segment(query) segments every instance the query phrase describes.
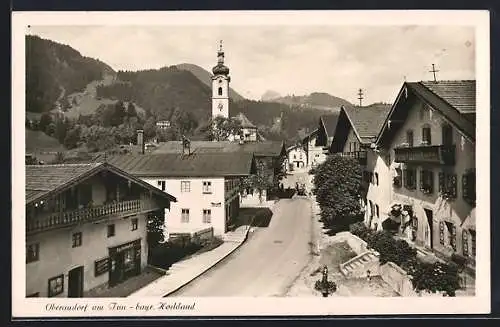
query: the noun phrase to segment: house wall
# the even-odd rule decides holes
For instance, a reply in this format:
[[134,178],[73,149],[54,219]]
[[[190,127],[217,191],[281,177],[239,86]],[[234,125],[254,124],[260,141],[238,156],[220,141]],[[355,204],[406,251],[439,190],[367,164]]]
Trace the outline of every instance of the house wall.
[[242,128],[242,132],[244,137],[244,140],[247,141],[253,142],[257,141],[257,129],[255,128]]
[[[365,223],[370,227],[374,229],[380,230],[382,227],[381,223],[388,217],[390,204],[392,200],[392,177],[390,173],[388,158],[383,154],[371,150],[367,150],[367,164],[364,170],[378,176],[378,182],[376,176],[367,184],[368,186],[366,197]],[[377,216],[376,209],[377,204],[380,211]]]
[[[99,276],[94,276],[95,261],[109,257],[108,248],[117,246],[140,239],[141,243],[141,269],[147,265],[148,249],[146,238],[146,216],[142,214],[123,218],[118,218],[97,223],[88,223],[78,226],[43,232],[27,237],[26,244],[39,243],[39,261],[26,263],[26,296],[38,292],[40,297],[48,297],[48,280],[64,273],[64,292],[56,297],[67,297],[68,291],[68,273],[72,269],[80,266],[84,266],[84,292],[107,283],[109,278],[109,273],[105,273]],[[72,248],[72,234],[82,232],[82,246]],[[115,236],[107,238],[107,228],[108,224],[115,224]],[[138,230],[132,230],[131,218],[138,218]]]
[[[425,194],[419,189],[420,181],[420,171],[425,165],[413,165],[416,169],[416,181],[417,189],[408,191],[403,185],[400,189],[393,186],[394,200],[413,205],[414,215],[418,220],[418,227],[416,233],[416,242],[428,247],[431,245],[431,236],[433,241],[433,250],[449,256],[454,252],[448,240],[448,229],[444,227],[444,245],[440,243],[440,221],[452,222],[456,228],[456,254],[463,254],[463,227],[466,219],[474,221],[475,217],[470,216],[473,211],[472,206],[463,200],[462,177],[466,170],[475,167],[475,145],[460,134],[458,130],[453,127],[453,142],[456,146],[455,165],[447,168],[436,165],[429,165],[425,168],[433,171],[434,175],[433,194]],[[447,120],[438,112],[433,110],[421,120],[420,113],[422,103],[418,102],[410,109],[405,125],[397,132],[390,148],[391,164],[390,168],[391,174],[395,174],[395,167],[405,168],[404,166],[394,162],[394,147],[406,142],[406,133],[407,129],[413,129],[414,139],[414,145],[418,146],[422,140],[422,127],[426,124],[431,127],[431,143],[435,145],[442,144],[441,126]],[[438,194],[439,180],[438,174],[445,169],[456,174],[457,178],[457,198],[447,202]],[[430,209],[433,213],[432,227],[428,222],[424,209]],[[469,256],[471,256],[471,237],[468,233],[468,242]]]
[[[229,76],[218,76],[212,80],[212,117],[215,117],[219,115],[229,119]],[[218,92],[219,87],[222,88],[222,95],[219,95]],[[220,104],[223,108],[218,108]]]
[[[287,155],[288,163],[292,165],[293,165],[293,170],[300,170],[306,168],[307,162],[307,154],[305,150],[301,147],[296,147],[288,151],[288,157]],[[297,166],[297,162],[299,166],[298,168]],[[289,167],[286,168],[289,169]]]
[[[345,143],[343,148],[343,152],[348,152],[359,151],[360,149],[360,144],[358,139],[353,129],[351,128],[349,128],[349,132]],[[356,150],[350,148],[350,144],[352,143],[356,143]]]
[[318,165],[322,163],[326,160],[326,154],[323,153],[323,147],[321,146],[316,146],[316,142],[317,138],[316,136],[310,138],[307,144],[307,157],[308,155],[307,166],[309,167],[313,167]]
[[[166,236],[171,233],[189,233],[210,227],[214,227],[214,235],[220,235],[224,233],[226,228],[225,221],[225,186],[224,177],[197,178],[191,177],[181,178],[159,177],[144,178],[143,180],[158,188],[158,181],[165,181],[166,187],[165,191],[177,198],[177,202],[172,202],[168,217],[166,219]],[[211,209],[211,223],[203,223],[203,209]],[[211,182],[212,190],[210,194],[203,193],[203,181]],[[189,209],[189,222],[182,222],[181,217],[182,209]],[[181,181],[186,181],[190,182],[190,192],[181,192]]]

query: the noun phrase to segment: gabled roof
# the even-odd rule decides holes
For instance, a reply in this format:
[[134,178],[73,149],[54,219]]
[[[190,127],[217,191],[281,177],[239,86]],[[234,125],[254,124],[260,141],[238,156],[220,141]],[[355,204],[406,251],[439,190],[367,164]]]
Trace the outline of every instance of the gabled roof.
[[317,128],[316,129],[307,135],[302,139],[302,143],[307,143],[309,140],[311,138],[318,135],[318,131],[319,132]]
[[450,105],[463,114],[471,113],[475,113],[476,109],[476,84],[475,80],[455,80],[453,81],[440,81],[436,82],[430,81],[423,81],[419,83],[425,87],[445,101]]
[[25,185],[26,195],[26,204],[48,197],[49,195],[59,193],[93,176],[102,171],[108,171],[127,179],[149,190],[162,197],[166,198],[170,201],[176,202],[176,198],[131,175],[108,163],[86,163],[84,164],[68,164],[46,165],[26,165],[26,181]]
[[321,125],[325,132],[327,137],[333,137],[337,124],[341,109],[335,109],[337,110],[333,113],[328,115],[324,115],[320,117],[320,126],[321,128]]
[[[417,82],[405,82],[402,87],[377,137],[376,143],[383,146],[385,142],[390,141],[395,132],[394,129],[400,126],[407,116],[408,112],[408,107],[404,105],[409,99],[418,100],[425,103],[442,114],[443,117],[470,141],[475,142],[475,121],[466,116],[475,113],[475,81],[468,80],[464,81]],[[390,122],[397,125],[393,128],[389,129]],[[451,104],[454,103],[458,108]]]
[[242,127],[245,128],[257,128],[244,114],[240,112],[237,116],[233,117],[236,119],[239,121],[240,121]]
[[245,176],[250,174],[254,171],[255,165],[253,153],[241,153],[235,156],[233,153],[211,152],[213,153],[193,153],[189,155],[183,155],[176,153],[155,153],[140,155],[122,155],[111,157],[107,161],[132,175],[144,177],[146,176],[169,177],[213,177],[236,176]]
[[[272,156],[277,157],[284,154],[285,149],[284,141],[273,141],[251,142],[246,142],[240,145],[238,142],[224,141],[213,142],[211,141],[191,141],[191,152],[196,153],[212,153],[216,152],[231,153],[251,153],[257,156]],[[163,153],[182,154],[182,141],[169,141],[161,143],[152,153]]]
[[346,114],[352,127],[360,142],[366,144],[373,142],[376,138],[391,108],[389,105],[373,105],[375,106],[364,107],[344,106],[342,109]]

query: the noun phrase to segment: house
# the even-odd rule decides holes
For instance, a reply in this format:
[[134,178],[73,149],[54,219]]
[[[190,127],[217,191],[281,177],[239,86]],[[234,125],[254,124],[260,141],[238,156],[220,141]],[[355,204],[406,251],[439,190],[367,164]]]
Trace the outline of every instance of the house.
[[168,120],[161,120],[156,122],[156,126],[161,129],[166,129],[170,127],[171,126],[171,122]]
[[302,140],[302,144],[304,149],[306,153],[306,167],[312,168],[325,161],[326,157],[326,153],[321,145],[317,145],[316,146],[319,132],[318,128],[309,134]]
[[82,297],[86,292],[100,288],[112,287],[133,276],[138,275],[147,264],[148,248],[146,237],[148,219],[153,215],[163,215],[175,198],[107,163],[91,163],[87,164],[41,165],[26,165],[26,297]]
[[242,113],[237,114],[234,118],[235,119],[241,123],[241,124],[242,131],[241,132],[243,141],[248,142],[254,142],[258,141],[259,135],[257,130],[257,126],[256,126]]
[[177,202],[171,206],[169,217],[166,222],[166,231],[168,235],[177,234],[192,234],[212,227],[214,235],[221,235],[227,232],[233,221],[238,215],[240,202],[239,198],[241,181],[242,178],[254,173],[256,169],[253,153],[240,153],[236,155],[230,152],[199,152],[186,147],[177,153],[158,153],[116,156],[108,159],[111,163],[164,192],[172,194],[177,198]]
[[340,113],[337,126],[330,149],[330,153],[356,158],[363,169],[363,190],[361,203],[365,213],[365,220],[369,220],[373,218],[381,216],[380,207],[384,202],[378,199],[379,195],[383,195],[390,191],[390,184],[387,184],[385,177],[388,173],[388,165],[385,158],[378,153],[372,150],[372,145],[376,138],[390,110],[390,106],[384,105],[373,105],[368,107],[363,107],[343,106]]
[[[280,141],[241,142],[221,141],[213,142],[211,141],[190,141],[190,150],[195,153],[230,153],[235,157],[245,153],[249,153],[254,155],[257,168],[257,174],[268,177],[270,183],[277,185],[280,174],[285,168],[286,150],[284,142]],[[241,200],[243,205],[258,203],[263,198],[267,198],[268,194],[268,190],[264,190],[260,193],[256,189],[244,188],[241,193],[242,197]],[[153,153],[182,153],[183,146],[182,141],[169,141],[161,143]]]
[[304,170],[307,166],[307,154],[302,144],[298,144],[288,147],[287,149],[287,161],[288,165],[287,167],[289,171],[300,170]]
[[455,253],[467,257],[471,266],[475,267],[476,245],[475,208],[476,189],[475,183],[475,81],[467,80],[453,81],[421,82],[404,83],[376,140],[376,145],[379,152],[388,158],[392,189],[383,203],[390,203],[386,210],[390,213],[379,216],[378,223],[385,229],[393,229],[408,240],[444,257],[448,257]]
[[319,118],[318,128],[308,135],[301,141],[307,154],[306,161],[306,166],[311,168],[321,163],[325,160],[332,142],[340,112],[340,109],[335,109],[331,115],[324,115]]

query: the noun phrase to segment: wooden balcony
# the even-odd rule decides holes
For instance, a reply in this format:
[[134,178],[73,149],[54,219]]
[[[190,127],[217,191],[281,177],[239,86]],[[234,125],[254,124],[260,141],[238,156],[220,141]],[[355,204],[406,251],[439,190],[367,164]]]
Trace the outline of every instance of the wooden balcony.
[[402,163],[421,163],[430,164],[447,165],[451,166],[455,164],[455,145],[448,146],[440,145],[425,145],[423,146],[405,147],[401,147],[395,148],[395,162]]
[[357,159],[360,165],[366,165],[367,163],[367,152],[365,151],[357,151],[353,152],[344,152],[339,154],[344,157],[348,157],[352,158]]
[[122,217],[156,210],[161,208],[153,201],[148,199],[123,201],[85,208],[77,210],[39,215],[35,217],[26,219],[26,233],[30,234],[62,227],[91,222],[96,222],[100,220],[118,217]]

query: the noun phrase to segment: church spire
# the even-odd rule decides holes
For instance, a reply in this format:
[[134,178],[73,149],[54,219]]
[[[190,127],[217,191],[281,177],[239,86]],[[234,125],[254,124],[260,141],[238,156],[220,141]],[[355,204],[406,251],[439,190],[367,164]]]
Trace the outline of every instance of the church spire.
[[218,53],[218,63],[219,65],[223,65],[224,63],[224,57],[223,44],[222,46],[223,41],[221,39],[220,41]]
[[218,60],[217,64],[212,70],[215,76],[216,75],[228,75],[229,73],[229,68],[224,65],[224,51],[222,45],[222,40],[220,40],[219,47],[217,54]]

